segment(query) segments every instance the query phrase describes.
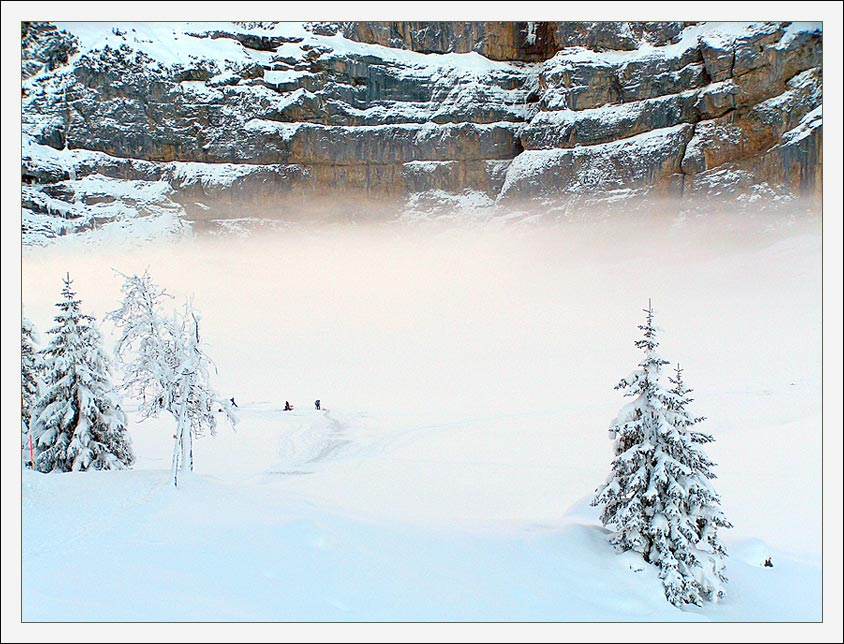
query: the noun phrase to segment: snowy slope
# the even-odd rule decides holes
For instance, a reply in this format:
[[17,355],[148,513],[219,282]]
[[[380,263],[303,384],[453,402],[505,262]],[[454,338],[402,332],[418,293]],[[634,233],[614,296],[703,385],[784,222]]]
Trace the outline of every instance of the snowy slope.
[[[774,620],[819,620],[819,562],[765,549],[778,565],[766,570],[754,559],[731,558],[731,597],[715,609],[677,611],[666,603],[656,574],[634,557],[609,554],[603,531],[587,519],[565,515],[557,525],[533,526],[517,535],[450,533],[392,524],[369,523],[314,509],[279,482],[267,480],[245,486],[212,477],[194,477],[181,491],[169,489],[166,472],[137,470],[106,477],[102,474],[69,477],[28,475],[24,476],[24,621],[176,620],[227,621],[406,621],[621,620],[625,621]],[[77,560],[97,560],[101,575],[79,575]],[[74,551],[75,558],[63,557],[50,546],[59,541]],[[36,517],[49,511],[51,522],[44,526]],[[780,598],[793,594],[794,599],[783,608]]]
[[[167,485],[172,426],[166,418],[140,423],[127,405],[138,461],[133,471],[23,476],[23,615],[25,620],[382,620],[815,621],[820,619],[820,221],[806,217],[753,219],[713,214],[705,220],[654,217],[549,226],[447,228],[330,226],[238,240],[201,238],[145,248],[89,251],[71,246],[27,250],[23,267],[24,310],[44,334],[62,275],[69,269],[84,305],[99,318],[117,303],[119,283],[109,269],[149,271],[178,298],[194,292],[221,392],[240,404],[241,424],[196,442],[196,473],[177,491]],[[655,572],[631,556],[613,554],[587,498],[608,473],[612,447],[605,429],[624,401],[611,386],[640,359],[633,343],[647,297],[653,298],[667,359],[682,362],[706,430],[717,438],[711,449],[725,512],[736,527],[727,534],[729,596],[717,606],[681,611],[666,604]],[[98,560],[95,575],[79,569],[78,561]],[[326,412],[312,411],[313,399],[321,398]],[[294,412],[281,412],[285,399],[294,402]],[[760,566],[770,554],[774,568]]]

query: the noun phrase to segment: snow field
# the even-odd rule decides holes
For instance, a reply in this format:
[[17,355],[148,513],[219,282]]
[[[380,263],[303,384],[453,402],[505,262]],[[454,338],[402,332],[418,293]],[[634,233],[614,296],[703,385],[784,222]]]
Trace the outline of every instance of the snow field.
[[[26,251],[23,269],[24,311],[43,335],[67,269],[86,309],[98,318],[117,305],[120,281],[109,270],[149,272],[178,299],[192,293],[203,318],[203,338],[219,370],[215,386],[240,404],[241,423],[195,442],[196,471],[178,491],[167,485],[173,426],[168,418],[140,423],[126,402],[138,462],[133,471],[51,475],[25,473],[23,495],[24,619],[31,620],[548,620],[820,620],[820,239],[818,219],[667,219],[538,227],[456,229],[340,226],[237,239],[198,239],[123,251],[80,252],[72,246]],[[665,358],[682,364],[705,430],[717,438],[705,451],[717,462],[715,486],[734,529],[723,533],[729,553],[727,597],[716,607],[679,611],[665,602],[655,570],[613,553],[587,499],[610,471],[611,447],[606,428],[626,400],[611,387],[641,359],[633,344],[649,296],[654,303]],[[78,558],[100,557],[98,576],[78,575]],[[59,540],[72,545],[73,558],[49,546]],[[762,555],[772,555],[775,568],[761,568]],[[313,399],[320,397],[327,412],[313,412]],[[285,399],[295,403],[294,412],[281,412]]]

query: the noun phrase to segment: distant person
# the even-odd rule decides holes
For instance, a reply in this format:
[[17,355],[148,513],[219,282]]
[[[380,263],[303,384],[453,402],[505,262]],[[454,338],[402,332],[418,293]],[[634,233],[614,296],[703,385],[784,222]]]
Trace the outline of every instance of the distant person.
[[235,401],[234,397],[231,397],[230,400],[232,406],[236,408],[238,407],[238,406]]
[[293,408],[289,401],[285,401],[285,404],[284,411],[289,411],[293,410]]
[[317,410],[321,410],[321,401],[318,399],[316,399],[314,405],[315,403],[315,409]]

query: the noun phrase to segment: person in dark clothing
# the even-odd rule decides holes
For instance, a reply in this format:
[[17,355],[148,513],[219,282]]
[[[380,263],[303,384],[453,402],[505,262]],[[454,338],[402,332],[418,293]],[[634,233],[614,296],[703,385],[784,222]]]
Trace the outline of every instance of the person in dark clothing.
[[315,408],[316,410],[320,410],[321,408],[321,403],[319,399],[316,399],[314,405],[315,403]]
[[285,401],[285,404],[284,411],[291,411],[293,408],[289,401]]
[[235,401],[234,397],[231,397],[230,400],[232,406],[236,408],[238,407],[238,406]]

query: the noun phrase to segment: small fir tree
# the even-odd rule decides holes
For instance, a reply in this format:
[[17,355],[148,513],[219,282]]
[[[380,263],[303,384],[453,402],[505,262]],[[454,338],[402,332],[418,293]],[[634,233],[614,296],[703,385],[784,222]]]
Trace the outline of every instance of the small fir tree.
[[717,528],[730,526],[719,509],[720,500],[710,485],[712,463],[697,445],[712,441],[713,437],[690,429],[704,419],[691,416],[686,408],[690,400],[679,367],[671,391],[662,387],[662,367],[668,363],[658,353],[658,329],[653,322],[653,311],[649,303],[645,324],[639,326],[644,336],[634,344],[646,354],[639,368],[615,386],[634,399],[623,408],[610,427],[610,437],[615,440],[612,470],[605,485],[598,488],[592,504],[603,506],[601,520],[604,525],[615,529],[610,542],[620,551],[634,550],[659,568],[667,599],[674,605],[697,604],[723,597],[725,551],[717,536]]
[[71,287],[72,282],[67,275],[62,292],[62,300],[56,305],[60,312],[55,318],[57,325],[48,331],[53,337],[48,346],[41,352],[45,375],[44,390],[32,409],[32,433],[35,449],[35,468],[42,472],[100,469],[122,469],[135,462],[130,439],[126,430],[126,419],[111,381],[109,358],[103,349],[101,335],[94,325],[94,317],[80,312],[80,303]]
[[684,382],[683,371],[678,363],[673,378],[668,378],[672,385],[668,417],[673,429],[670,434],[669,447],[679,463],[685,466],[690,474],[682,479],[687,484],[684,508],[693,528],[692,542],[695,548],[694,557],[700,564],[695,571],[700,600],[716,601],[724,596],[727,579],[725,575],[725,559],[727,554],[718,534],[718,528],[732,528],[731,523],[726,518],[720,506],[720,499],[710,481],[717,477],[712,470],[715,465],[698,445],[714,442],[714,436],[692,429],[696,425],[705,421],[705,417],[695,417],[686,409],[693,400],[689,395],[692,391]]
[[21,333],[21,439],[22,456],[25,463],[30,464],[29,440],[32,412],[33,407],[39,396],[41,385],[40,363],[36,346],[39,341],[38,335],[34,325],[28,318],[22,316]]

